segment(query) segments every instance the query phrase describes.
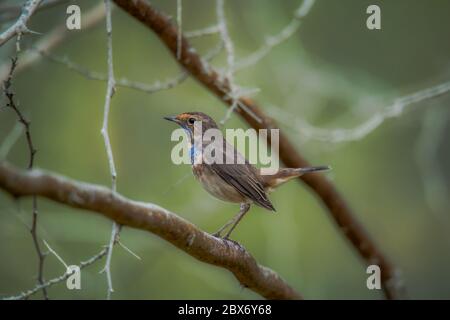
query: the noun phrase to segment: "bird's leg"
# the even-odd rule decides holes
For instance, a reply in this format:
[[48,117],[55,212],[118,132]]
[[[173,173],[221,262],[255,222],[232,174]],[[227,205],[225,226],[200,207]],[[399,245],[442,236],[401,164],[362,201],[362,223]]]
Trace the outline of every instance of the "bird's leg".
[[237,215],[230,220],[217,231],[211,235],[215,236],[213,237],[217,237],[220,238],[221,237],[221,233],[236,220],[236,218],[239,214]]
[[232,226],[225,236],[224,239],[225,239],[229,238],[230,234],[250,208],[250,204],[246,203],[242,203],[240,207],[240,212],[236,215],[215,233],[214,232],[213,236],[220,237],[222,232],[231,225],[233,225]]
[[249,211],[250,207],[250,204],[246,203],[242,203],[240,207],[240,211],[238,215],[236,215],[234,219],[233,224],[225,236],[224,239],[228,239],[230,235],[235,228],[241,220],[245,214]]

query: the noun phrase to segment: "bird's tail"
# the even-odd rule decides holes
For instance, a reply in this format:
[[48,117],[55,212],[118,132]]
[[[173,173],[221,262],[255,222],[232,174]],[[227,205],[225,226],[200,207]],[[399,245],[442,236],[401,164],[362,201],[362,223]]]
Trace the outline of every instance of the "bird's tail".
[[331,166],[310,166],[312,167],[296,168],[280,168],[278,172],[272,175],[262,175],[264,182],[265,188],[270,191],[290,180],[301,176],[307,173],[319,172],[331,170]]
[[298,172],[301,175],[306,173],[315,172],[326,171],[331,170],[331,167],[329,166],[310,166],[312,167],[299,168],[293,169],[293,170]]

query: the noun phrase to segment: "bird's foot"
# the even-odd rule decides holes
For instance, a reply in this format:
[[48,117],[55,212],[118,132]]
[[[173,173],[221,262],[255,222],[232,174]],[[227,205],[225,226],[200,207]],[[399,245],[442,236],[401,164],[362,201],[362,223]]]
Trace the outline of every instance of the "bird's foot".
[[226,235],[222,237],[219,237],[219,239],[223,240],[226,244],[230,244],[231,243],[237,246],[241,249],[245,249],[244,248],[238,241],[232,239],[227,235]]
[[223,237],[225,238],[221,238],[227,242],[225,243],[232,243],[241,249],[244,250],[244,247],[238,242],[229,238],[230,237]]
[[214,232],[216,233],[213,233],[210,235],[216,238],[222,239],[221,233],[219,232]]
[[231,239],[229,236],[229,234],[227,234],[224,236],[223,237],[220,231],[210,234],[214,237],[224,241],[226,244],[231,243],[232,243],[237,246],[241,249],[245,249],[244,248],[240,243],[236,241]]

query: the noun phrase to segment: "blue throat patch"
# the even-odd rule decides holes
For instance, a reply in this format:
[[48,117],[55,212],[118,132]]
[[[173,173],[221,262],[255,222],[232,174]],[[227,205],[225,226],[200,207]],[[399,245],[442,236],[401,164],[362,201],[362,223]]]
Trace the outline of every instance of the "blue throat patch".
[[195,150],[195,148],[193,144],[192,143],[190,150],[190,154],[191,164],[194,164]]

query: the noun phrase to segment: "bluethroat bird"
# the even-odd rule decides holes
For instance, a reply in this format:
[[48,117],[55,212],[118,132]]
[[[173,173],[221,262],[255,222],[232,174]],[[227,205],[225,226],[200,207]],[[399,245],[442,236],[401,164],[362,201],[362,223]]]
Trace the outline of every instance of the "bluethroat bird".
[[[254,166],[241,154],[222,137],[221,147],[215,149],[219,154],[214,157],[221,157],[226,160],[218,162],[206,161],[204,151],[200,153],[198,149],[205,150],[210,141],[201,141],[202,149],[194,140],[195,126],[200,123],[202,137],[208,129],[218,129],[216,122],[206,114],[199,112],[186,112],[176,116],[166,117],[164,119],[177,123],[187,132],[190,142],[190,152],[193,174],[207,192],[220,200],[240,204],[240,212],[215,233],[214,236],[221,237],[222,231],[230,227],[223,239],[228,239],[235,228],[250,208],[251,204],[255,204],[275,213],[275,209],[268,197],[268,194],[283,183],[307,173],[329,170],[329,166],[319,166],[300,168],[281,168],[274,174],[262,175],[260,170]],[[198,161],[201,156],[203,161]],[[224,161],[231,159],[235,161]]]

